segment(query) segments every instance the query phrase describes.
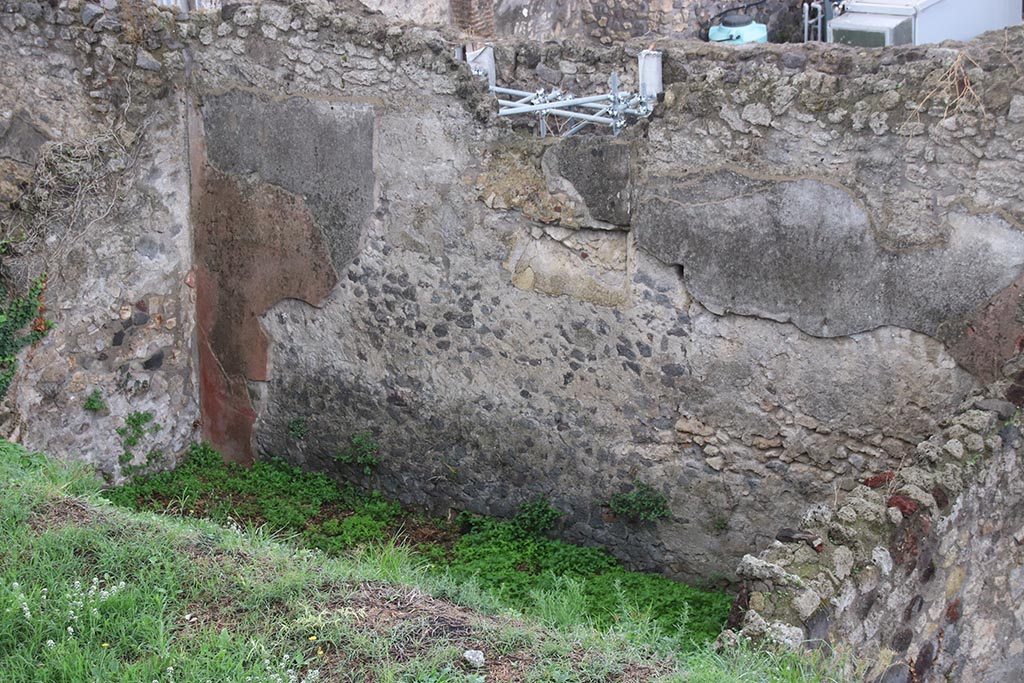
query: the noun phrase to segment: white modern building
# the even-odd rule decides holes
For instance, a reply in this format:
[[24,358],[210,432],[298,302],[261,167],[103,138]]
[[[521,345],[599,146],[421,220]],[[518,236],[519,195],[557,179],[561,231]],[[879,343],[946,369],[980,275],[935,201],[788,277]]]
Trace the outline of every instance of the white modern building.
[[968,40],[986,31],[1020,24],[1022,17],[1022,0],[849,0],[845,5],[845,13],[832,19],[827,28],[828,41],[866,47],[878,47],[890,45],[935,43],[947,40]]

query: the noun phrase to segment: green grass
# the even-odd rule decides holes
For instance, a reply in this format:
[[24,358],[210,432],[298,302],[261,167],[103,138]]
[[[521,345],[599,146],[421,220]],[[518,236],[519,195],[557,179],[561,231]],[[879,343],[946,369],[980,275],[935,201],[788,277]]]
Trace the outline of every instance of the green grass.
[[[679,639],[662,635],[645,613],[626,614],[606,627],[542,625],[501,608],[475,581],[429,571],[423,559],[394,543],[371,544],[338,559],[282,541],[266,526],[232,529],[207,521],[128,511],[98,497],[98,482],[85,470],[66,467],[0,441],[0,668],[4,683],[204,683],[271,683],[277,681],[450,681],[456,683],[515,679],[525,681],[671,681],[682,683],[833,681],[811,658],[742,649],[717,655],[706,648],[684,652]],[[551,589],[559,598],[546,600],[547,622],[572,621],[581,595],[579,584],[565,577]],[[460,659],[464,649],[481,649],[488,661],[484,671],[470,671]]]
[[[561,514],[541,499],[525,504],[516,519],[507,521],[463,514],[452,528],[437,520],[425,521],[454,540],[449,547],[428,544],[417,546],[437,572],[445,572],[463,580],[474,579],[502,605],[567,626],[577,623],[608,627],[627,611],[646,614],[663,634],[684,633],[695,644],[712,640],[720,633],[733,599],[723,592],[702,590],[656,575],[628,571],[604,549],[575,546],[545,536]],[[112,501],[135,508],[207,516],[217,521],[238,520],[295,535],[298,543],[337,555],[362,544],[386,541],[398,531],[406,517],[400,508],[375,494],[364,494],[348,484],[340,485],[322,474],[307,473],[277,460],[256,463],[250,468],[225,463],[209,446],[195,446],[178,469],[146,477],[104,494]],[[570,621],[567,611],[550,604],[561,600],[568,585],[580,593]],[[562,616],[552,618],[553,609]]]
[[278,533],[301,535],[304,545],[334,552],[340,552],[354,545],[371,540],[385,540],[385,531],[400,512],[400,507],[383,500],[378,494],[364,495],[350,485],[340,485],[322,474],[305,473],[278,460],[257,462],[250,468],[224,462],[220,455],[206,445],[195,445],[176,469],[138,478],[128,485],[106,491],[104,495],[113,502],[128,507],[208,518],[223,523],[230,521],[266,526]]
[[[462,522],[468,530],[456,542],[448,560],[447,569],[458,577],[473,577],[497,593],[507,604],[549,620],[552,609],[558,616],[552,620],[558,625],[588,623],[601,627],[610,626],[628,612],[645,615],[662,634],[685,633],[695,644],[713,640],[722,629],[732,603],[732,597],[722,592],[701,590],[657,575],[626,571],[614,557],[601,548],[575,546],[548,538],[535,530],[524,531],[518,517],[512,521],[463,516]],[[575,594],[571,611],[556,604],[565,599],[568,589]]]

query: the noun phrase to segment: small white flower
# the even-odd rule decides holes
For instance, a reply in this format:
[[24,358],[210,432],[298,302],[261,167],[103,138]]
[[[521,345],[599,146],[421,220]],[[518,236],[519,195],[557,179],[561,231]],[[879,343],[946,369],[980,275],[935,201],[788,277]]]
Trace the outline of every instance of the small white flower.
[[55,642],[51,639],[50,639],[46,641],[45,645],[47,648],[51,648],[55,647]]

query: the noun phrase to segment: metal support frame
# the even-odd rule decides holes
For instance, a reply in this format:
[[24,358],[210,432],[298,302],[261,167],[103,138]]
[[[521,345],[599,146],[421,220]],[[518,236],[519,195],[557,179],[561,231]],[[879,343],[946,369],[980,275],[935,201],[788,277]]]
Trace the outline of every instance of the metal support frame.
[[828,27],[834,18],[845,12],[846,8],[846,1],[828,0],[818,0],[811,2],[805,2],[802,7],[803,15],[804,43],[815,41],[826,42],[828,38]]
[[804,42],[817,41],[824,41],[823,27],[824,21],[824,10],[822,2],[813,2],[802,5],[803,19]]
[[[466,60],[474,74],[488,79],[489,89],[496,95],[499,106],[498,117],[532,114],[537,117],[540,134],[544,138],[553,128],[563,136],[573,135],[588,125],[601,125],[610,127],[614,135],[618,135],[630,122],[650,116],[657,96],[662,90],[661,52],[646,49],[638,55],[639,93],[620,91],[617,72],[611,75],[609,93],[583,97],[576,97],[557,88],[549,90],[539,89],[532,92],[496,86],[496,67],[492,45],[488,45],[476,50],[465,49]],[[565,123],[572,123],[571,127],[563,130]]]
[[223,0],[152,0],[157,6],[187,12],[205,12],[220,11],[223,4]]

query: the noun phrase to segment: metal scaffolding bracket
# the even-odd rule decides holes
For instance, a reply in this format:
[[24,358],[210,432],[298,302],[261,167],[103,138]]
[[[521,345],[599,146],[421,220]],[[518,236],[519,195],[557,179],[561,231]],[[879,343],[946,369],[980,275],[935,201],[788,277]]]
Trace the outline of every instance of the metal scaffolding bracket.
[[638,55],[639,92],[620,91],[618,73],[613,73],[610,80],[610,93],[580,97],[556,88],[550,90],[540,89],[532,92],[496,86],[496,69],[493,47],[488,45],[476,50],[465,49],[466,60],[475,75],[487,78],[490,91],[496,95],[499,106],[498,116],[532,115],[537,118],[541,137],[553,134],[569,137],[590,124],[608,126],[616,136],[630,123],[651,116],[654,103],[662,89],[661,51],[645,50]]

